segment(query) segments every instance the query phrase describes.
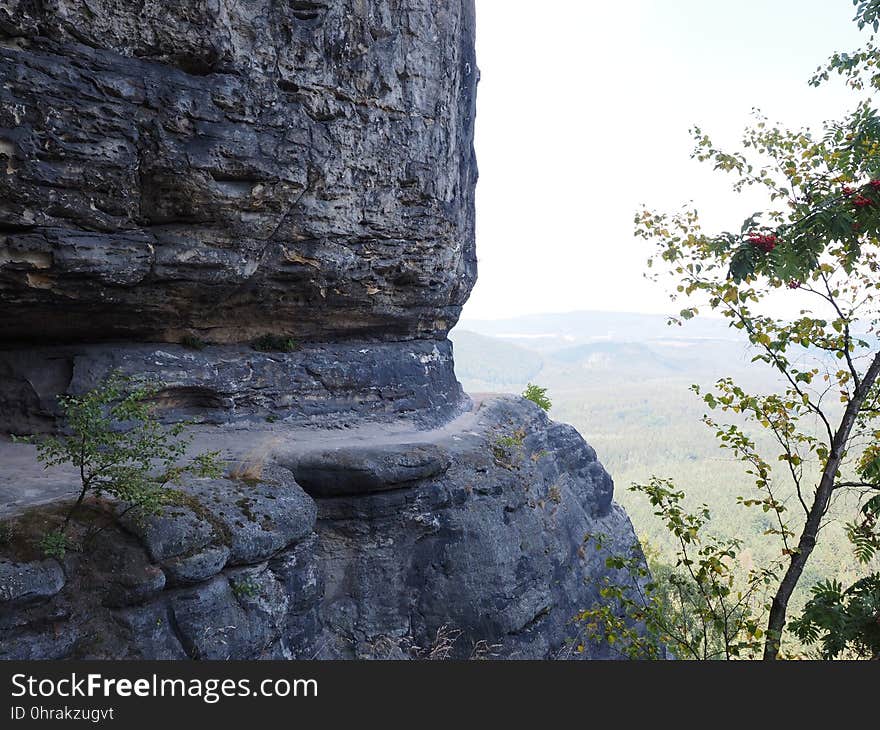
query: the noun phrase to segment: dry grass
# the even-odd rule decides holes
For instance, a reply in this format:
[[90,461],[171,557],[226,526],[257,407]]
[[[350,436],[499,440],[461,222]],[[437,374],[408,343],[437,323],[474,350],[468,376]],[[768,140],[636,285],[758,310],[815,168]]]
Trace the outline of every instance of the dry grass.
[[233,480],[249,483],[256,483],[261,481],[265,460],[246,460],[237,464],[229,470],[228,477]]
[[[414,659],[426,661],[442,661],[452,658],[456,645],[463,635],[463,631],[444,625],[438,628],[430,644],[424,648],[411,643],[408,647],[408,652]],[[501,644],[490,644],[484,640],[479,640],[472,647],[467,660],[486,660],[498,657],[502,646]]]
[[248,453],[229,470],[227,475],[229,479],[254,484],[262,481],[264,468],[273,446],[278,441],[277,437],[266,441]]
[[429,646],[425,647],[413,647],[413,655],[418,659],[432,661],[436,661],[449,659],[454,648],[455,644],[462,635],[462,631],[443,625],[438,628]]
[[494,659],[500,656],[500,651],[502,647],[502,643],[490,644],[484,640],[481,640],[475,643],[469,658],[471,660],[489,660]]

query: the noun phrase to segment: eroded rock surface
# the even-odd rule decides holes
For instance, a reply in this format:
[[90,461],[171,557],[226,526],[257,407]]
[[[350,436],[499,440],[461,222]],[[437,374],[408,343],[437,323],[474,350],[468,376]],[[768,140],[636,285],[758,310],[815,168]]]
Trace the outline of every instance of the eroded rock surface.
[[117,339],[175,341],[192,334],[217,342],[244,341],[269,330],[305,339],[442,337],[455,322],[474,282],[473,193],[477,173],[472,146],[477,71],[473,50],[473,7],[470,1],[393,0],[298,2],[227,2],[221,6],[196,0],[141,3],[7,0],[0,5],[0,331],[1,339],[45,342]]

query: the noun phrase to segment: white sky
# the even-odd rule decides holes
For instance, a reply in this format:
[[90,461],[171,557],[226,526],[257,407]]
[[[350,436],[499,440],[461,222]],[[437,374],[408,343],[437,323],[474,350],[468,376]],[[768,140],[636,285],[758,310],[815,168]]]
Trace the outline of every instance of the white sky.
[[730,179],[689,158],[693,147],[688,129],[697,123],[718,142],[736,143],[753,107],[790,126],[814,125],[854,107],[854,98],[839,81],[815,90],[806,84],[813,71],[835,50],[853,50],[865,40],[854,25],[852,0],[629,0],[622,2],[583,0],[477,0],[477,54],[482,76],[478,92],[476,146],[480,172],[477,194],[478,282],[463,315],[469,318],[497,318],[529,313],[590,309],[665,313],[672,309],[662,288],[643,279],[649,247],[632,236],[632,218],[640,203],[669,210],[693,199],[710,228],[738,230],[743,217],[763,206],[729,192]]

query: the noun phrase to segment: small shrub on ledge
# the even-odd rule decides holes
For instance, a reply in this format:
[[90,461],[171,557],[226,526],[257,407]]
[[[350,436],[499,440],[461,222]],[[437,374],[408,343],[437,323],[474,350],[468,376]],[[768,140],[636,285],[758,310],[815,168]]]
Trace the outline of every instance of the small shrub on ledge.
[[188,349],[200,351],[204,349],[208,344],[207,342],[193,335],[185,335],[180,342],[182,346]]
[[72,517],[87,495],[101,496],[106,494],[128,504],[125,510],[138,509],[147,514],[157,514],[165,504],[173,503],[176,492],[172,485],[179,484],[185,475],[220,477],[219,451],[203,452],[192,458],[185,458],[192,439],[182,435],[188,423],[180,423],[165,427],[155,418],[150,400],[158,391],[155,385],[133,384],[130,378],[115,373],[97,387],[81,395],[58,397],[66,427],[65,435],[36,440],[32,437],[15,437],[16,441],[36,444],[38,461],[47,468],[69,463],[78,469],[80,476],[77,499],[66,515],[61,528],[44,536],[40,546],[47,557],[61,558],[69,547],[66,532]]
[[267,333],[254,340],[251,345],[254,350],[262,352],[295,352],[298,348],[298,344],[294,339],[287,337]]
[[239,581],[231,581],[233,594],[238,598],[254,598],[259,595],[259,585],[251,578],[249,577]]
[[66,535],[60,530],[54,530],[46,533],[40,541],[39,546],[45,558],[54,558],[61,561],[65,556],[68,550],[72,547]]
[[549,411],[552,406],[552,402],[547,395],[547,388],[541,387],[529,382],[526,388],[522,395],[525,399],[529,400],[537,405],[544,411]]

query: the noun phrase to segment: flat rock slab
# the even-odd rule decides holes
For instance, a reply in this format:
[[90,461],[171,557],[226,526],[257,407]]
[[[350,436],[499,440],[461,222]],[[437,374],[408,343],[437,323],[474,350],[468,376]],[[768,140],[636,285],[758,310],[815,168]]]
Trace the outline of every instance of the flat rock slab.
[[[183,497],[161,517],[129,525],[126,532],[113,525],[100,538],[99,555],[72,554],[65,563],[67,584],[53,563],[7,564],[0,611],[0,657],[269,659],[288,658],[400,658],[422,655],[445,625],[462,632],[450,656],[465,659],[480,641],[505,658],[571,657],[572,615],[599,600],[598,589],[608,572],[607,555],[631,551],[636,537],[624,512],[612,502],[613,484],[592,450],[572,427],[553,423],[537,406],[519,397],[477,396],[470,411],[438,428],[417,430],[411,420],[333,429],[304,429],[281,423],[196,429],[195,452],[219,448],[230,469],[225,479],[187,479]],[[606,534],[608,552],[583,548],[584,534]],[[579,657],[609,658],[611,647],[590,645]],[[56,648],[56,633],[67,642]]]
[[7,439],[0,437],[0,517],[18,514],[33,506],[68,499],[76,499],[79,474],[75,468],[65,465],[45,469],[36,459],[36,449],[33,445],[22,443],[14,443]]
[[304,490],[315,497],[330,497],[362,494],[404,487],[409,483],[429,478],[445,472],[451,463],[448,451],[437,444],[423,443],[406,443],[371,446],[340,447],[309,453],[287,464]]

